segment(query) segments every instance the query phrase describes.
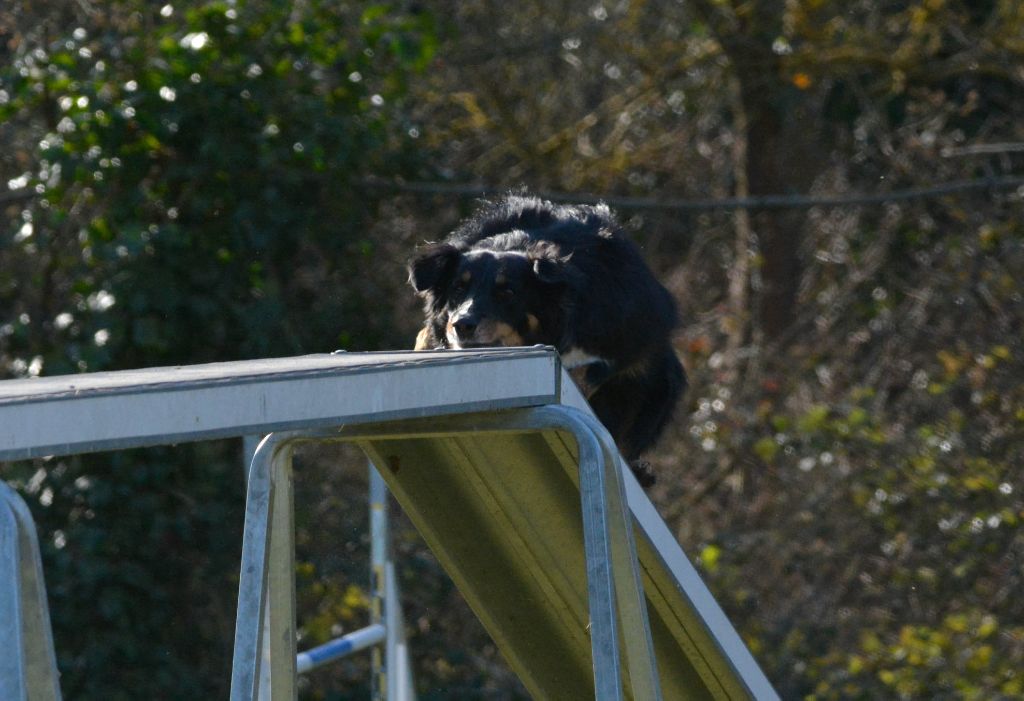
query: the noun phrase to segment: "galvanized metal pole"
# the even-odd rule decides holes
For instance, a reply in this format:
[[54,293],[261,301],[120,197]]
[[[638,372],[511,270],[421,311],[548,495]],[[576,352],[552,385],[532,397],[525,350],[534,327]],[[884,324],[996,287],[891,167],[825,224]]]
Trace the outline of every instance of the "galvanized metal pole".
[[296,665],[297,649],[296,621],[294,503],[292,460],[292,444],[286,441],[272,456],[272,477],[274,481],[274,493],[272,508],[268,582],[269,592],[264,605],[269,608],[269,622],[271,685],[271,698],[275,701],[297,700],[297,674]]
[[388,492],[385,484],[375,466],[369,462],[369,496],[371,543],[371,624],[382,624],[385,629],[384,649],[377,645],[371,652],[372,676],[372,691],[371,698],[375,701],[390,701],[389,671],[392,667],[393,662],[389,653],[391,632],[388,628],[387,609],[389,605],[387,594],[387,565],[389,545]]
[[590,425],[604,450],[606,459],[605,500],[608,511],[609,537],[611,544],[612,566],[619,615],[622,625],[631,689],[635,699],[661,701],[662,695],[649,620],[648,609],[641,578],[633,528],[633,516],[626,503],[624,477],[628,468],[603,425],[584,414],[581,419]]
[[376,701],[416,701],[407,645],[404,633],[404,623],[393,555],[389,514],[389,494],[386,484],[371,461],[369,467],[370,520],[371,536],[371,624],[382,624],[385,629],[384,648],[375,647],[372,653],[373,677],[372,698]]
[[618,647],[618,629],[615,584],[612,567],[610,515],[606,498],[606,481],[607,477],[605,452],[593,430],[579,417],[583,416],[573,409],[536,409],[530,418],[544,424],[546,417],[554,425],[568,428],[576,439],[579,451],[579,473],[584,541],[591,625],[591,641],[595,687],[595,696],[598,701],[621,701],[624,697],[620,675],[620,657]]
[[232,674],[231,701],[254,701],[259,698],[261,671],[264,665],[262,651],[265,615],[269,605],[271,692],[275,700],[296,698],[295,647],[294,542],[291,466],[291,442],[297,434],[279,433],[268,435],[260,444],[253,459],[248,482]]
[[19,495],[4,482],[0,480],[0,651],[0,699],[16,701],[57,701],[61,698],[40,556],[35,526],[27,506]]
[[380,624],[373,624],[301,653],[297,654],[297,673],[302,674],[362,650],[382,644],[385,638],[385,627]]
[[393,548],[389,539],[385,569],[385,617],[387,621],[387,636],[385,642],[389,666],[388,686],[389,690],[389,701],[415,701],[416,697],[413,682],[407,642],[405,635],[405,624],[397,580],[396,567],[393,555]]
[[[257,697],[261,701],[270,701],[271,695],[270,678],[271,680],[269,626],[269,610],[264,608],[263,617],[263,630],[260,653],[261,661]],[[257,449],[265,436],[256,434],[250,434],[242,437],[243,467],[244,477],[247,485],[251,468]]]

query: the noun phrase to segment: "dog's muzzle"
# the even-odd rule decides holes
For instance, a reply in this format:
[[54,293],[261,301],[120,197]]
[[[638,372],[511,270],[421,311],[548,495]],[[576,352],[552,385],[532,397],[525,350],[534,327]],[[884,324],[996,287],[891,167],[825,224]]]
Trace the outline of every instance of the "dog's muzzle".
[[447,324],[446,335],[450,348],[460,349],[509,346],[519,346],[524,344],[523,338],[510,324],[492,319],[469,314],[453,317]]
[[447,340],[452,348],[460,349],[478,346],[489,345],[480,341],[477,337],[480,325],[481,319],[473,314],[461,314],[450,319],[446,329]]

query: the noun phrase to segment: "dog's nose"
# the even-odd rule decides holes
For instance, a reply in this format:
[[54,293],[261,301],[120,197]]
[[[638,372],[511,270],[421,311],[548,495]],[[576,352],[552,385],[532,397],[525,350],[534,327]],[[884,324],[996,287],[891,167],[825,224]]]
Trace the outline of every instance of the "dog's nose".
[[453,328],[460,339],[468,339],[472,337],[476,329],[478,324],[476,319],[469,317],[463,317],[453,323]]

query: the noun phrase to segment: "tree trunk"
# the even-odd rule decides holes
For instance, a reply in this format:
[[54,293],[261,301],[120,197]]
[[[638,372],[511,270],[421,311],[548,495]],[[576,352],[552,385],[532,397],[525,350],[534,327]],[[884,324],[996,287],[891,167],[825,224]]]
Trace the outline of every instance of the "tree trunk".
[[[781,56],[774,50],[773,43],[782,33],[783,3],[766,1],[735,9],[709,0],[696,0],[695,8],[715,34],[729,59],[739,88],[734,124],[746,148],[735,150],[736,158],[746,160],[736,164],[737,173],[743,173],[743,178],[737,177],[737,196],[755,197],[806,191],[816,174],[815,129],[808,116],[803,93],[790,81],[783,68]],[[799,258],[803,213],[795,210],[758,209],[747,218],[737,217],[739,239],[749,238],[751,232],[744,229],[748,221],[760,253],[760,269],[750,271],[760,283],[753,297],[759,301],[756,318],[765,337],[769,339],[779,337],[794,321],[801,271]],[[740,191],[744,180],[747,192]]]
[[[739,74],[742,104],[746,114],[746,179],[750,196],[782,194],[806,186],[811,179],[808,169],[788,167],[793,153],[805,151],[796,143],[806,138],[784,123],[784,117],[776,106],[785,87],[753,69]],[[775,338],[787,329],[794,319],[801,269],[799,254],[803,214],[797,211],[780,209],[760,209],[753,212],[751,218],[761,255],[760,324],[767,338]]]

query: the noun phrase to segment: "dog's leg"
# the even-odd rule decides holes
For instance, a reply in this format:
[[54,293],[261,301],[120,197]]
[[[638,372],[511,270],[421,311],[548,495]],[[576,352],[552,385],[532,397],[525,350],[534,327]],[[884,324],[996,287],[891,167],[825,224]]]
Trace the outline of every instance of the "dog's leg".
[[417,335],[414,350],[417,351],[430,350],[430,336],[431,336],[429,327],[423,327]]
[[671,418],[673,410],[686,386],[685,372],[671,349],[667,349],[661,356],[643,366],[643,372],[625,372],[614,375],[589,401],[595,412],[616,439],[619,448],[642,485],[649,486],[654,483],[654,475],[649,463],[641,458],[642,454],[654,444]]
[[630,457],[638,457],[655,443],[669,422],[680,397],[686,388],[685,372],[673,352],[669,348],[662,356],[650,363],[643,374],[629,378],[632,386],[623,389],[633,394],[630,400],[632,411],[622,434],[615,434]]

